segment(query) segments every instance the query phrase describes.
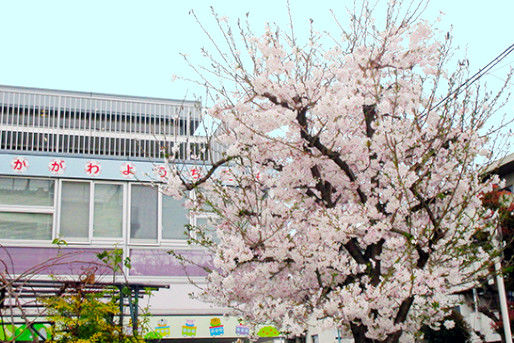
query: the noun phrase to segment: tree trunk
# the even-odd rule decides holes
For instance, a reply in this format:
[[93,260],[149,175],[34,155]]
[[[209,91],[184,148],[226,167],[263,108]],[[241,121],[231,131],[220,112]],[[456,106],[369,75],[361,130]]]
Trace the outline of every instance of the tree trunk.
[[384,340],[380,341],[368,338],[365,334],[367,330],[366,326],[362,325],[358,325],[351,322],[350,326],[355,343],[398,343],[402,332],[398,331],[387,336]]
[[350,325],[352,333],[355,343],[372,343],[376,342],[374,340],[370,339],[365,336],[366,328],[364,325],[356,325],[358,324],[351,323]]

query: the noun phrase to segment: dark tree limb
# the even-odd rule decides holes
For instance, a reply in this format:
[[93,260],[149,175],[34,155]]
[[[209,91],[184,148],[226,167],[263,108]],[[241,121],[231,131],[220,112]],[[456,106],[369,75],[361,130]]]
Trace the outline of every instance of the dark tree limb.
[[205,175],[194,182],[188,183],[182,177],[181,180],[183,184],[187,190],[191,190],[204,183],[208,180],[219,167],[232,160],[236,158],[238,156],[229,156],[227,157],[222,159],[212,164],[208,171]]

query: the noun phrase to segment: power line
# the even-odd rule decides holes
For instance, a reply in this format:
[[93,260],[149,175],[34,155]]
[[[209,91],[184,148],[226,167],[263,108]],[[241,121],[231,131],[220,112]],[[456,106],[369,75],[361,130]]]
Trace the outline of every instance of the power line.
[[488,72],[511,53],[514,51],[514,43],[506,49],[501,53],[467,80],[456,88],[456,89],[451,92],[430,109],[434,109],[438,107],[442,104],[452,96],[456,96],[466,89],[483,76]]
[[504,63],[495,67],[496,72],[497,71],[506,67],[508,67],[512,64],[514,63],[514,58],[513,60],[507,61]]

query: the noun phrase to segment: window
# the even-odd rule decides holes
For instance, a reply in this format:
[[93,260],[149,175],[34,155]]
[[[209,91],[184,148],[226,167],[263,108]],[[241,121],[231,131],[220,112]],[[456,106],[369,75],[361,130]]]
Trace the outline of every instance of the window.
[[92,239],[114,239],[123,237],[123,218],[124,208],[123,185],[118,183],[91,182],[77,181],[62,181],[61,185],[60,228],[59,236],[72,242],[88,242]]
[[75,182],[63,181],[61,191],[60,225],[60,237],[74,241],[89,241],[90,194],[90,182]]
[[4,205],[44,206],[54,207],[54,182],[50,180],[21,178],[0,177],[0,203]]
[[146,242],[155,243],[159,240],[184,240],[188,239],[186,225],[190,225],[190,219],[187,211],[185,207],[185,199],[178,199],[162,194],[157,188],[147,185],[135,184],[131,184],[130,215],[130,237],[132,242]]
[[[217,234],[215,224],[217,217],[208,204],[204,203],[200,207],[195,209],[194,221],[194,225],[204,233],[205,237],[212,240],[215,244],[219,244],[220,240]],[[200,239],[202,237],[196,237]]]
[[138,185],[132,184],[131,189],[130,218],[130,238],[137,240],[146,240],[157,241],[157,234],[158,228],[157,224],[158,206],[158,193],[156,189],[145,185]]
[[53,214],[55,210],[54,203],[55,188],[53,180],[9,177],[0,177],[0,239],[52,240]]
[[0,239],[25,239],[46,240],[50,240],[52,236],[52,227],[53,217],[51,214],[33,213],[0,212]]
[[177,200],[170,196],[162,195],[162,239],[180,239],[184,240],[188,238],[187,234],[186,225],[190,224],[189,217],[187,216],[187,212],[184,206],[184,200]]
[[210,238],[213,242],[217,244],[220,243],[219,237],[218,236],[216,232],[216,229],[214,225],[214,220],[216,220],[212,217],[198,216],[196,218],[196,226],[201,228],[205,234],[205,238]]
[[[70,243],[82,243],[121,242],[127,240],[136,244],[154,244],[162,241],[166,244],[173,244],[171,241],[188,239],[186,226],[193,223],[212,231],[208,233],[215,237],[215,230],[211,221],[212,213],[206,212],[196,213],[195,217],[190,217],[184,205],[186,199],[179,200],[163,195],[155,188],[148,185],[90,180],[52,180],[48,179],[0,176],[0,239],[39,240],[50,240],[55,237],[59,237]],[[126,195],[125,188],[130,191]]]
[[94,212],[93,237],[98,238],[110,238],[112,237],[121,238],[123,230],[123,186],[120,184],[109,184],[99,183],[94,185]]

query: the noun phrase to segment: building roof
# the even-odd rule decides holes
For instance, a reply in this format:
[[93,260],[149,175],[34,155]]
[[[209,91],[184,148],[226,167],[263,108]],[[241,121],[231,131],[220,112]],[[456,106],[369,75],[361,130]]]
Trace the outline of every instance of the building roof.
[[510,153],[512,154],[507,155],[500,159],[494,162],[487,168],[487,172],[490,173],[498,174],[499,176],[503,176],[509,174],[514,173],[514,153]]
[[149,97],[128,95],[112,94],[107,93],[87,92],[80,91],[62,90],[30,87],[6,85],[0,85],[0,90],[15,91],[21,91],[43,93],[49,95],[65,95],[72,96],[96,98],[96,99],[133,101],[137,102],[166,103],[177,105],[178,104],[185,104],[192,105],[190,104],[200,105],[200,101],[190,100],[185,100],[154,97]]

